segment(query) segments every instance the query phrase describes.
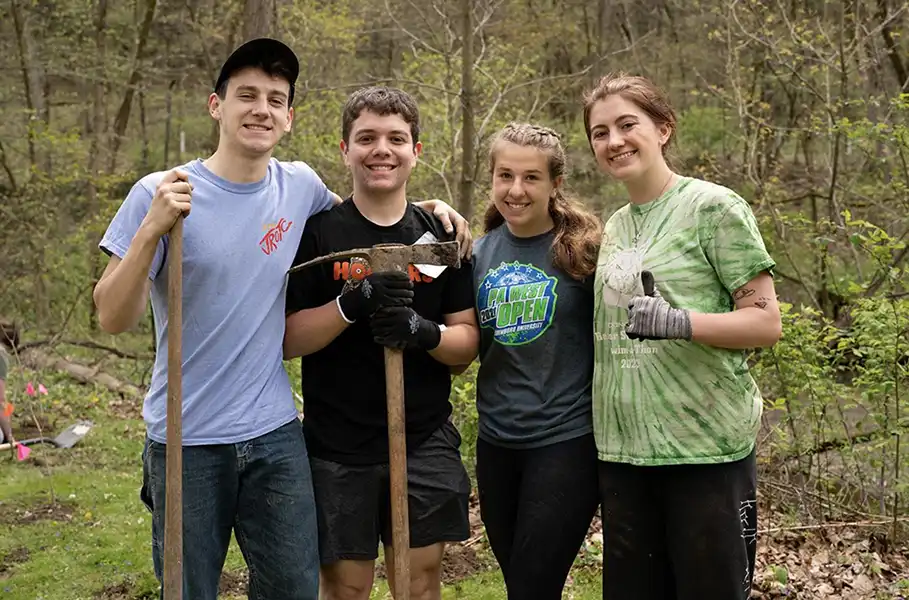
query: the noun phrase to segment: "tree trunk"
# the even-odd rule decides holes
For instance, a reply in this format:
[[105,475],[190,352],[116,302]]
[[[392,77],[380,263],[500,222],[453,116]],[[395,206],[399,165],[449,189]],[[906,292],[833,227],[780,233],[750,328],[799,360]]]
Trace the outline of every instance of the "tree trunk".
[[9,188],[12,196],[18,192],[18,184],[7,156],[6,150],[1,139],[0,142],[0,162],[9,182]]
[[[50,82],[42,68],[41,72],[42,82],[42,92],[41,96],[42,100],[37,106],[39,118],[44,127],[49,131],[51,126],[51,116],[50,109],[51,89]],[[49,150],[44,152],[41,161],[43,169],[49,179],[53,173],[53,153]]]
[[[28,8],[19,5],[18,0],[11,0],[11,10],[19,55],[20,68],[22,73],[24,87],[26,107],[30,116],[38,117],[36,101],[40,96],[40,89],[37,85],[37,78],[33,72],[33,40],[29,21]],[[30,117],[27,127],[27,145],[30,164],[34,170],[37,166],[37,154],[35,144],[35,126]]]
[[140,89],[138,93],[138,103],[140,123],[141,147],[141,158],[140,171],[145,174],[151,170],[150,159],[150,152],[148,134],[144,92]]
[[[48,167],[47,160],[49,153],[44,153],[45,159],[39,161],[39,153],[36,143],[36,133],[46,127],[47,111],[46,93],[47,89],[43,68],[36,54],[35,33],[31,23],[29,6],[20,6],[17,0],[11,0],[11,9],[15,31],[26,104],[29,117],[27,121],[27,143],[29,162],[33,171]],[[32,251],[34,260],[33,267],[33,296],[37,323],[45,324],[50,312],[50,305],[44,272],[44,261],[45,249],[42,244],[37,244]]]
[[140,79],[140,68],[147,43],[156,8],[157,0],[145,0],[143,19],[138,32],[135,50],[133,58],[133,66],[122,101],[119,108],[115,122],[110,155],[110,173],[115,172],[117,155],[128,124],[134,94]]
[[163,161],[162,170],[167,170],[170,166],[170,147],[172,135],[173,97],[173,92],[177,82],[176,80],[170,80],[165,98],[165,109],[166,113],[165,120],[165,125],[163,157]]
[[261,37],[270,36],[273,28],[273,18],[275,10],[274,0],[246,0],[244,8],[243,31],[243,41]]
[[466,220],[470,221],[472,213],[473,162],[474,158],[475,134],[473,95],[473,37],[472,0],[462,0],[462,81],[461,98],[462,120],[462,158],[459,206],[459,210]]
[[888,0],[877,0],[878,16],[881,21],[881,26],[880,30],[888,56],[890,60],[892,68],[898,82],[901,93],[909,93],[909,74],[900,56],[901,56],[895,42],[893,33],[891,28],[886,22],[889,15]]
[[[97,77],[93,90],[93,100],[91,120],[91,139],[88,174],[88,214],[96,214],[98,207],[98,184],[104,133],[104,118],[103,105],[104,93],[103,68],[105,64],[105,34],[108,0],[98,0],[95,24],[96,67]],[[101,274],[100,264],[96,245],[97,241],[90,236],[87,250],[88,266],[92,287],[96,284]],[[87,294],[88,327],[90,331],[98,330],[94,302],[91,294]]]

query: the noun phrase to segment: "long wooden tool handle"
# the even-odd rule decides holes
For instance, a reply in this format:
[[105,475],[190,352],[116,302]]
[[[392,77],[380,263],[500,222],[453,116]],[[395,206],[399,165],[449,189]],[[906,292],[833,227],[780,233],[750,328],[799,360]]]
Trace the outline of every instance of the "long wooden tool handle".
[[170,233],[168,253],[168,374],[166,460],[166,493],[164,547],[164,600],[182,600],[182,567],[183,555],[182,498],[182,302],[183,224],[184,218],[180,215]]
[[390,493],[392,520],[392,538],[394,562],[394,600],[409,600],[410,583],[408,494],[406,460],[406,444],[404,406],[403,365],[403,351],[385,347],[385,364],[390,474]]

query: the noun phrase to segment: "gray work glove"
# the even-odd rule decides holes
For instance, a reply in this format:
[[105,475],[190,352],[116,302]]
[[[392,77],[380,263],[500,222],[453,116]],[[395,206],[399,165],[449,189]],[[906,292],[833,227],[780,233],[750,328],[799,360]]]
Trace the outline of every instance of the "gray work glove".
[[661,297],[655,286],[652,274],[648,271],[643,271],[640,276],[644,289],[645,296],[634,296],[629,303],[628,311],[628,322],[625,329],[627,335],[630,339],[639,340],[691,339],[691,326],[689,314],[687,310],[673,308],[668,302]]

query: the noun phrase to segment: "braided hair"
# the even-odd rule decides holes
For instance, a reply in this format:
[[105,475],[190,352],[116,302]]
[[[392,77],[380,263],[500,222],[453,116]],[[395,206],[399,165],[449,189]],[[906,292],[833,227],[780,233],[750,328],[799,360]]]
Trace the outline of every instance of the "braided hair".
[[[549,212],[554,224],[555,236],[552,243],[553,264],[577,280],[582,280],[594,273],[601,238],[602,224],[596,216],[577,201],[566,196],[561,185],[554,190],[549,203]],[[489,172],[494,173],[497,154],[506,143],[535,148],[547,156],[548,175],[552,181],[566,174],[566,153],[559,134],[549,127],[526,123],[509,123],[493,137],[489,151]],[[491,201],[484,215],[484,231],[488,232],[502,225],[505,219]]]

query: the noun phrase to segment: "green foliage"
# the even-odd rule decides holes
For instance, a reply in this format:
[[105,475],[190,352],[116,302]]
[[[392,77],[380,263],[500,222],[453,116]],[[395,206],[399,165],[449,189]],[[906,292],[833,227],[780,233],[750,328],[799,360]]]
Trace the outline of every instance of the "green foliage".
[[[784,337],[775,347],[758,355],[754,372],[765,393],[766,407],[777,423],[771,447],[782,456],[795,458],[822,489],[833,482],[857,490],[867,509],[882,512],[886,503],[898,508],[900,495],[906,490],[907,453],[900,451],[900,441],[909,424],[909,415],[903,405],[909,383],[909,300],[894,295],[891,290],[904,289],[907,279],[903,270],[890,266],[905,244],[869,222],[853,219],[847,210],[843,215],[849,237],[871,265],[878,265],[879,280],[844,282],[852,299],[848,315],[848,328],[840,327],[814,308],[804,306],[797,310],[787,302],[782,304]],[[831,466],[827,453],[833,452],[842,459]]]
[[462,439],[460,450],[462,458],[470,476],[475,483],[476,445],[478,430],[478,415],[476,405],[476,376],[479,365],[478,361],[474,361],[465,372],[454,378],[450,400],[453,406],[452,419],[459,431]]
[[679,115],[678,143],[686,157],[705,156],[723,156],[729,132],[729,127],[725,110],[719,107],[711,106],[693,105]]

